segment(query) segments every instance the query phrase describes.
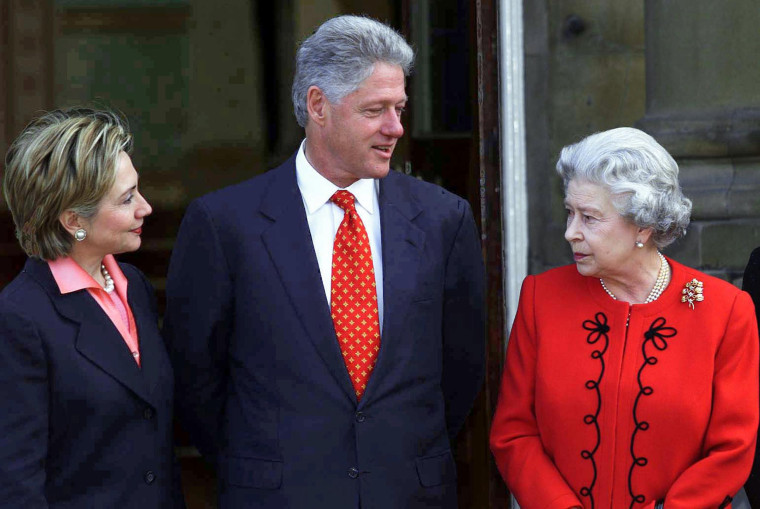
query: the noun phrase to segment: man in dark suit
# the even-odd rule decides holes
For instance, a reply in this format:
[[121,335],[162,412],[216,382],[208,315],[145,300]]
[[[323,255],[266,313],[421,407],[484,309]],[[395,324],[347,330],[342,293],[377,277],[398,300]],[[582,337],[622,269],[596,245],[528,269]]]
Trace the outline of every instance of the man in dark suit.
[[[742,289],[750,294],[754,303],[758,321],[760,324],[760,248],[754,248],[744,272]],[[760,507],[760,442],[755,453],[755,459],[748,479],[745,484],[745,488],[751,507]]]
[[217,467],[221,508],[456,508],[456,472],[450,445],[462,425],[481,386],[484,363],[484,273],[475,223],[468,203],[445,190],[389,170],[390,157],[403,131],[400,118],[407,101],[405,82],[413,61],[413,51],[400,35],[387,26],[365,17],[343,16],[327,21],[299,48],[293,90],[295,113],[307,136],[297,153],[280,167],[241,184],[208,195],[190,204],[182,224],[169,269],[165,333],[175,364],[180,417],[199,448]]

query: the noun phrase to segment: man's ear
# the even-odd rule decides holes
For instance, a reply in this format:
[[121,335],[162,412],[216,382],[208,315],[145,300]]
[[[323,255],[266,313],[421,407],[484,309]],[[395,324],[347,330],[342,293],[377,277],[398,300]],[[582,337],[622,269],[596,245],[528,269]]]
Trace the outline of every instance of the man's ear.
[[312,85],[307,91],[306,104],[309,117],[312,122],[320,126],[324,126],[329,105],[328,101],[326,97],[319,87]]
[[59,216],[59,220],[65,230],[69,232],[73,236],[75,231],[80,228],[82,228],[82,222],[78,214],[71,210],[66,210]]

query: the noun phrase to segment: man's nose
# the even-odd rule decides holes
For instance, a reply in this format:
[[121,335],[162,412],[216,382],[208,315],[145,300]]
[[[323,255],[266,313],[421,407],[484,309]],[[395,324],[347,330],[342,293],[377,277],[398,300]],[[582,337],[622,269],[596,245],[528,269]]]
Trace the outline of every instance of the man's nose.
[[399,138],[403,136],[404,130],[399,113],[394,109],[386,113],[381,132],[388,137]]

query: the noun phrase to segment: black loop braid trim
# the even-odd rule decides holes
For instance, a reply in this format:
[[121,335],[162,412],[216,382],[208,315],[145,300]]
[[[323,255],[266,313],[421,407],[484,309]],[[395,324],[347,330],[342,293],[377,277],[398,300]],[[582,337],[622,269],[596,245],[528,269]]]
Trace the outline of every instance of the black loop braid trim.
[[599,360],[600,370],[597,379],[590,379],[585,382],[585,389],[595,391],[597,402],[595,413],[584,415],[584,423],[589,426],[593,425],[596,433],[596,442],[592,450],[581,450],[581,457],[591,462],[593,473],[592,480],[588,486],[583,486],[580,490],[581,495],[589,498],[591,509],[595,508],[593,490],[597,480],[597,470],[594,456],[600,446],[601,436],[598,419],[601,409],[601,393],[599,387],[605,371],[604,355],[609,345],[608,333],[610,328],[607,324],[607,318],[602,312],[598,312],[592,320],[584,320],[582,327],[589,332],[585,341],[590,345],[596,345],[602,338],[603,344],[592,351],[591,358]]
[[666,350],[668,346],[667,338],[674,337],[677,333],[675,328],[665,326],[666,322],[664,318],[660,317],[654,320],[644,335],[645,339],[641,347],[644,361],[637,374],[637,380],[639,388],[633,407],[633,418],[635,426],[631,439],[630,450],[632,461],[628,478],[628,487],[632,500],[629,507],[633,508],[634,504],[642,504],[645,500],[645,495],[634,493],[632,483],[633,472],[636,467],[645,467],[648,463],[648,458],[636,455],[634,445],[636,437],[639,431],[647,431],[650,425],[648,421],[640,420],[637,412],[639,402],[642,396],[651,396],[655,388],[642,384],[642,373],[645,367],[657,364],[658,358],[647,353],[647,347],[650,343],[659,352]]

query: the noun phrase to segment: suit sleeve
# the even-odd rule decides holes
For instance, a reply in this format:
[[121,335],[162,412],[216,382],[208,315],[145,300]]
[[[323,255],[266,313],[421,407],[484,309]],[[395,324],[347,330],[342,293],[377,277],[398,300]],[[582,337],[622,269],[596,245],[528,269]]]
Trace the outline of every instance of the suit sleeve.
[[446,416],[449,435],[452,440],[461,428],[482,385],[485,361],[485,277],[478,233],[469,205],[461,199],[460,220],[457,233],[446,263],[443,318],[443,357],[442,388],[446,404]]
[[175,406],[181,424],[206,459],[215,463],[226,391],[228,334],[231,320],[231,278],[215,224],[201,201],[195,201],[189,207],[183,219],[171,257],[166,291],[167,301],[163,333],[172,361],[175,377]]
[[576,506],[583,506],[544,450],[541,440],[534,410],[536,376],[536,339],[535,319],[533,313],[535,279],[529,276],[523,284],[516,317],[509,339],[497,406],[490,433],[490,446],[498,468],[509,489],[523,509],[565,509]]
[[713,383],[713,411],[704,437],[703,450],[704,456],[683,472],[669,489],[665,499],[665,508],[708,508],[719,507],[728,496],[733,497],[742,486],[750,471],[756,446],[758,423],[758,365],[759,361],[757,324],[751,299],[744,291],[735,299],[725,332],[715,358],[715,367]]
[[48,434],[48,391],[47,362],[41,340],[32,321],[25,318],[6,301],[0,304],[0,395],[0,484],[0,508],[28,508],[43,509],[48,507],[44,492],[46,477],[45,468]]
[[[751,297],[754,303],[757,320],[760,322],[760,248],[756,248],[752,253],[745,269],[743,280],[743,290],[747,291]],[[756,507],[760,507],[760,449],[756,448],[753,464],[750,475],[745,485],[745,489],[751,506]]]

